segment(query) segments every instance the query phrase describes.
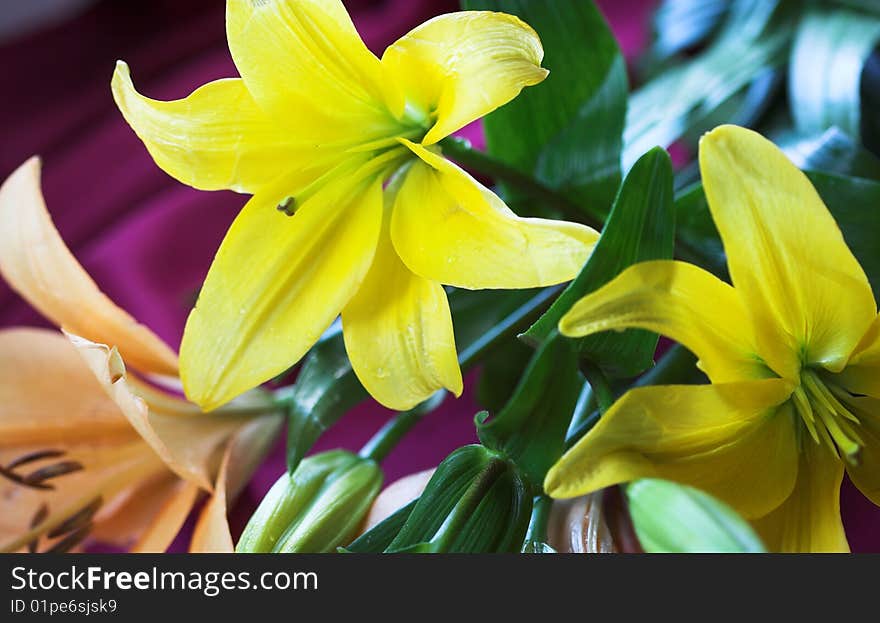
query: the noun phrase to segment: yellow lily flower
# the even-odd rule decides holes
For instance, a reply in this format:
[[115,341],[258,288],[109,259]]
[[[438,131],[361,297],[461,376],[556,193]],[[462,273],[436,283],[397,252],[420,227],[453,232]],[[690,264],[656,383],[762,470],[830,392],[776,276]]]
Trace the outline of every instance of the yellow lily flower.
[[674,261],[647,262],[630,267],[610,283],[578,302],[560,322],[560,331],[573,338],[603,331],[641,328],[667,335],[693,351],[713,384],[702,386],[656,386],[630,390],[608,410],[599,423],[552,468],[544,484],[553,497],[570,497],[641,477],[660,477],[695,486],[722,499],[751,520],[771,551],[848,551],[839,509],[839,490],[844,471],[868,498],[880,505],[880,320],[870,284],[835,222],[808,179],[773,144],[754,132],[724,125],[701,138],[699,159],[707,200],[725,248],[733,287],[693,265]]
[[[281,420],[267,396],[250,394],[211,415],[174,393],[178,357],[154,334],[106,297],[68,250],[51,221],[40,190],[40,163],[35,157],[20,167],[0,188],[0,273],[13,289],[69,335],[42,329],[7,329],[0,333],[0,550],[13,551],[21,548],[67,550],[89,536],[137,551],[164,551],[179,531],[202,490],[213,494],[201,513],[191,545],[192,551],[233,551],[226,515],[226,499],[240,491],[280,428]],[[123,358],[138,372],[129,373]]]
[[134,89],[126,64],[119,62],[111,84],[118,107],[161,168],[182,182],[201,189],[230,189],[253,194],[222,243],[185,329],[180,366],[187,395],[208,410],[273,377],[300,359],[341,312],[346,348],[358,378],[377,400],[392,409],[407,410],[443,386],[458,396],[462,389],[449,308],[442,284],[466,288],[528,288],[563,282],[575,277],[599,236],[593,229],[570,223],[517,217],[498,197],[444,157],[435,143],[516,97],[524,87],[540,83],[549,73],[539,66],[544,55],[537,33],[516,17],[494,12],[462,12],[433,18],[400,39],[377,58],[362,42],[340,0],[228,0],[226,14],[228,44],[241,78],[210,82],[180,101],[162,102],[145,98]]

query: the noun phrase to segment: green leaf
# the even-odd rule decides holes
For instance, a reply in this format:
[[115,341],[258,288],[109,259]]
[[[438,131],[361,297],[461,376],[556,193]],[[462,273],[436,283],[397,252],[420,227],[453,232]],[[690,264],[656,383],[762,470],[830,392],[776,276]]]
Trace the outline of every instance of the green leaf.
[[387,518],[360,536],[348,546],[339,550],[342,553],[382,553],[390,545],[410,516],[418,500],[414,500],[395,512]]
[[666,147],[687,134],[699,134],[717,123],[714,112],[772,69],[784,65],[791,37],[790,19],[799,7],[777,0],[740,0],[735,3],[720,35],[711,46],[691,60],[664,72],[631,94],[624,135],[623,166],[627,170],[645,150],[657,145]]
[[540,487],[548,469],[563,455],[565,435],[583,385],[583,379],[578,371],[578,359],[572,340],[556,339],[548,342],[535,354],[510,400],[497,416],[488,421],[486,413],[476,415],[477,434],[483,445],[509,458],[523,471],[535,487]]
[[678,244],[694,251],[694,257],[681,258],[698,265],[723,278],[727,277],[726,255],[719,234],[712,218],[701,182],[698,181],[679,192],[676,196],[674,206]]
[[790,132],[773,138],[774,141],[798,167],[804,170],[821,171],[825,173],[840,174],[876,180],[880,179],[880,160],[853,140],[850,136],[835,127],[832,127],[819,134],[806,135]]
[[704,42],[724,20],[734,0],[664,0],[654,14],[653,27],[654,40],[650,52],[652,62],[659,62]]
[[857,9],[875,14],[880,15],[880,4],[878,4],[877,0],[831,0],[830,4]]
[[514,465],[483,446],[471,445],[456,449],[438,467],[402,528],[387,548],[385,552],[519,552],[523,542],[531,512],[532,498],[524,478]]
[[705,493],[694,488],[658,479],[644,479],[630,483],[626,488],[630,512],[636,533],[644,550],[649,553],[760,553],[765,551],[761,541],[746,521],[740,517],[728,506]]
[[520,378],[534,355],[534,350],[519,340],[511,340],[501,346],[483,361],[480,376],[477,387],[477,401],[485,409],[491,412],[496,412],[501,410],[511,397]]
[[341,333],[315,344],[306,358],[296,383],[282,396],[288,405],[287,466],[292,473],[323,432],[331,426],[350,409],[364,400],[368,395],[353,372],[345,350]]
[[[673,210],[672,166],[667,153],[658,147],[648,152],[635,164],[622,185],[600,239],[590,258],[580,273],[550,308],[521,338],[534,345],[543,343],[555,336],[559,320],[579,299],[607,283],[628,266],[642,261],[672,258],[675,222]],[[625,378],[635,376],[652,365],[658,336],[641,330],[629,330],[621,333],[606,332],[578,340],[578,351],[600,368],[610,378]]]
[[602,15],[591,0],[463,0],[464,8],[500,11],[519,16],[536,30],[541,37],[545,51],[544,66],[550,70],[550,75],[542,84],[527,89],[513,101],[484,118],[488,153],[527,174],[532,174],[549,187],[560,190],[594,216],[606,214],[620,180],[620,152],[628,89],[625,63],[615,39]]
[[862,127],[861,78],[864,65],[880,40],[880,17],[854,11],[817,9],[809,12],[799,26],[791,54],[789,77],[789,98],[791,111],[798,130],[805,133],[818,133],[834,125],[853,137],[861,137]]

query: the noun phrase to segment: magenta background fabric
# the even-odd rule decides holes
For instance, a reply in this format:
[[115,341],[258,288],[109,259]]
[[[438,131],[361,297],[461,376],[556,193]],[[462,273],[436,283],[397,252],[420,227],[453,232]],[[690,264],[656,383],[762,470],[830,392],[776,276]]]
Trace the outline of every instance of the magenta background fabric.
[[[43,184],[48,205],[66,242],[106,293],[174,346],[178,345],[189,306],[225,231],[247,198],[230,192],[200,192],[181,185],[159,170],[116,109],[108,86],[116,59],[127,60],[140,91],[159,99],[180,98],[208,80],[237,75],[225,44],[223,3],[216,0],[128,0],[124,3],[107,0],[74,20],[0,46],[0,80],[5,94],[0,104],[3,139],[0,143],[0,176],[4,177],[31,155],[38,154],[44,158]],[[472,418],[478,408],[468,390],[459,401],[448,401],[440,410],[424,420],[384,462],[387,481],[438,464],[452,449],[475,440]],[[455,0],[346,0],[346,4],[367,44],[377,52],[427,17],[457,9]],[[607,0],[600,3],[629,59],[645,44],[650,11],[657,0]],[[880,551],[880,513],[848,484],[842,498],[849,539],[855,551]],[[337,447],[356,449],[387,420],[388,412],[374,404],[366,404],[350,413],[317,444],[316,451]],[[260,498],[285,467],[283,438],[230,513],[233,532],[237,535]],[[0,326],[49,325],[0,282]],[[480,144],[479,126],[468,128],[467,134]],[[174,546],[185,550],[185,535]]]

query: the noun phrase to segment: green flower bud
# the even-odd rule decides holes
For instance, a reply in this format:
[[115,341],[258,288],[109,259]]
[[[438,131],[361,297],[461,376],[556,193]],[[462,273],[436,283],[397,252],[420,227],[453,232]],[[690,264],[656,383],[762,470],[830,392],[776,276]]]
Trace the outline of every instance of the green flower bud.
[[335,551],[338,546],[347,544],[357,531],[380,489],[382,481],[382,471],[375,462],[346,451],[336,450],[323,453],[304,459],[292,474],[283,474],[266,495],[245,528],[236,548],[238,553],[296,552],[319,553]]
[[726,504],[703,492],[691,487],[659,479],[642,479],[630,483],[626,489],[630,512],[636,533],[645,553],[752,553],[764,551],[763,544],[748,523]]

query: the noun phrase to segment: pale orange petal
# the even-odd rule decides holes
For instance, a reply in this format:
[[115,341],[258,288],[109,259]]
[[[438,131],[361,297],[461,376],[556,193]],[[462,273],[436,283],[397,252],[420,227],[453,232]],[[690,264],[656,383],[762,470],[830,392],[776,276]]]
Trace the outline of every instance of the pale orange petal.
[[363,533],[386,519],[399,509],[416,499],[421,495],[434,473],[436,468],[432,468],[403,477],[392,483],[382,490],[374,502],[364,522]]
[[[134,428],[173,471],[186,480],[193,482],[208,491],[212,490],[214,477],[220,459],[219,452],[222,445],[245,423],[240,415],[204,414],[193,405],[183,400],[169,396],[158,406],[162,411],[152,409],[131,385],[138,381],[127,379],[125,366],[117,350],[76,336],[69,336],[101,386],[118,406]],[[147,391],[149,387],[143,386],[141,391]],[[162,395],[157,391],[156,401]]]
[[230,445],[224,454],[215,485],[213,494],[201,512],[193,533],[189,551],[193,553],[234,553],[234,543],[231,535],[227,517],[227,474],[232,446]]
[[199,494],[199,487],[193,483],[181,480],[175,483],[172,493],[164,502],[152,520],[151,525],[132,547],[130,551],[134,553],[162,553],[166,551],[182,528]]
[[50,320],[69,332],[118,347],[132,366],[144,372],[171,375],[177,375],[177,358],[174,352],[149,329],[138,322],[104,295],[67,248],[56,229],[47,210],[40,187],[40,161],[35,156],[19,167],[0,188],[0,273],[13,289]]
[[3,449],[10,449],[15,446],[50,444],[64,447],[83,442],[94,444],[135,440],[137,436],[112,400],[107,397],[69,341],[56,331],[41,329],[16,328],[0,330],[0,434]]

